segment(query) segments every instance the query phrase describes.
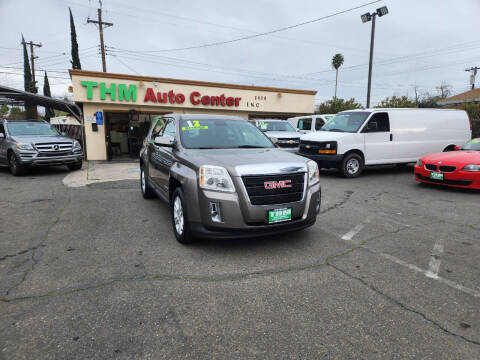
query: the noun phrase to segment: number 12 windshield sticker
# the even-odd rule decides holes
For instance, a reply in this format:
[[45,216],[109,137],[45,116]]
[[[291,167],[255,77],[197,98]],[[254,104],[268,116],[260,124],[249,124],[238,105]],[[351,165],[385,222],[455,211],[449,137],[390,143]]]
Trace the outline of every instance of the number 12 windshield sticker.
[[196,121],[187,121],[188,126],[184,127],[182,127],[182,131],[197,130],[203,130],[208,129],[208,126],[204,125],[201,125],[199,121],[195,120]]

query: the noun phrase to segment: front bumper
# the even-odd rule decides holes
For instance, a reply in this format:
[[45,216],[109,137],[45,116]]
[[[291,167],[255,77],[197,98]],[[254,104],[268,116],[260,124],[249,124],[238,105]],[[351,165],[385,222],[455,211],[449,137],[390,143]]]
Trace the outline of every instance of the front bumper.
[[327,168],[325,169],[334,168],[338,168],[340,167],[343,160],[343,154],[330,155],[314,154],[302,152],[297,151],[296,154],[301,156],[306,157],[317,162],[319,168]]
[[67,155],[53,156],[44,156],[44,154],[35,152],[22,152],[19,154],[19,158],[22,165],[31,166],[46,166],[65,165],[77,163],[83,160],[84,156],[82,151],[76,151],[71,154]]
[[[321,197],[321,188],[319,183],[307,189],[306,188],[304,198],[300,201],[290,203],[270,205],[252,205],[247,201],[243,201],[247,198],[241,191],[242,201],[236,192],[230,194],[201,190],[199,195],[200,213],[201,221],[190,223],[193,235],[202,238],[211,238],[226,239],[265,236],[298,230],[311,226],[315,223],[318,214],[320,209]],[[279,208],[292,208],[292,221],[271,224],[267,223],[267,211]],[[212,221],[210,203],[215,202],[220,210],[221,222],[216,222]]]
[[453,187],[462,188],[480,189],[480,172],[471,172],[459,170],[452,172],[448,172],[444,173],[444,179],[442,180],[433,179],[429,178],[431,171],[426,170],[423,166],[415,166],[414,169],[415,176],[415,180],[419,182],[434,184]]

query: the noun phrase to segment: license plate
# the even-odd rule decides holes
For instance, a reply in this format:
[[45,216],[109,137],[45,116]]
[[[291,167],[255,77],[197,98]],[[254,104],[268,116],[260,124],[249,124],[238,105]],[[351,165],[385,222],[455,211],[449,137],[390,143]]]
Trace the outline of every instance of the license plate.
[[289,221],[291,220],[291,208],[282,208],[284,209],[279,209],[269,210],[268,213],[268,224],[275,223]]
[[431,172],[430,174],[430,178],[433,179],[442,180],[444,179],[444,175],[443,173]]

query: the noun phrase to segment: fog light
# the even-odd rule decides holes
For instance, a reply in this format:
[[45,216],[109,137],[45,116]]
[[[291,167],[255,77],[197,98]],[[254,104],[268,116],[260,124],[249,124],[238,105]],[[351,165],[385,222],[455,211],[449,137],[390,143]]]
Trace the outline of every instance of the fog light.
[[219,204],[215,202],[210,202],[210,208],[211,220],[218,223],[222,222]]

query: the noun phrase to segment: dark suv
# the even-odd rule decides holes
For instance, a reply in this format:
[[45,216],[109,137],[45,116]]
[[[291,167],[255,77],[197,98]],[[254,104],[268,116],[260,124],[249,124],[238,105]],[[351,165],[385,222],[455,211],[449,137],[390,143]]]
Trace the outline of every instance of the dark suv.
[[0,165],[9,166],[11,173],[16,176],[22,175],[26,173],[29,167],[41,165],[45,166],[60,165],[66,165],[71,170],[77,170],[82,168],[83,154],[82,147],[78,141],[65,136],[59,133],[55,128],[45,121],[25,120],[0,120]]
[[258,128],[242,118],[226,116],[200,115],[166,115],[160,123],[152,127],[141,151],[141,192],[146,199],[156,195],[170,204],[173,230],[178,241],[187,243],[198,237],[233,238],[275,234],[305,228],[314,224],[320,208],[321,191],[317,164],[313,161],[277,148]]

